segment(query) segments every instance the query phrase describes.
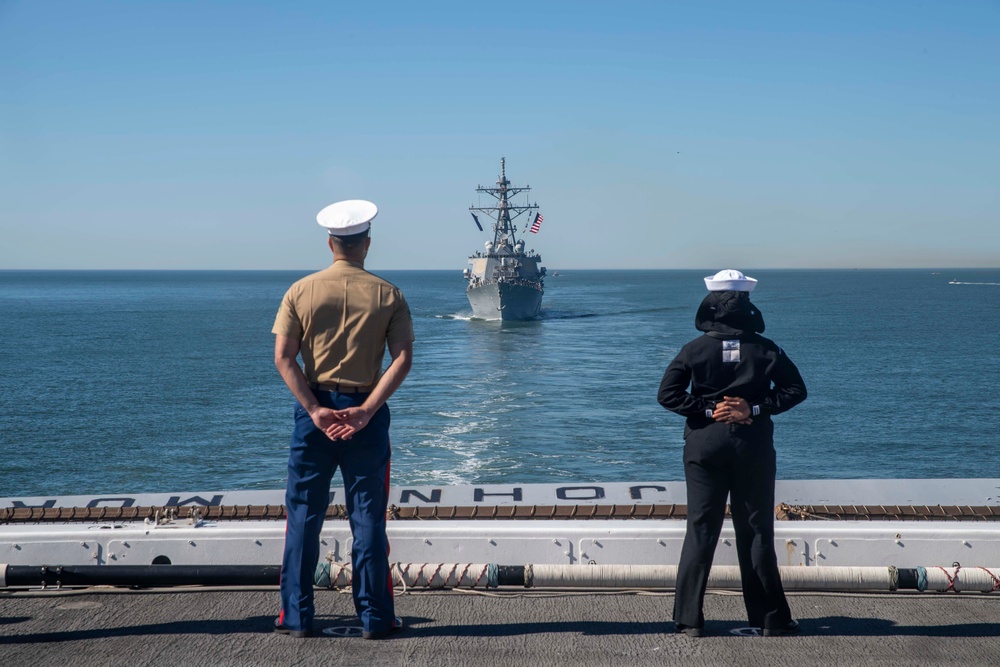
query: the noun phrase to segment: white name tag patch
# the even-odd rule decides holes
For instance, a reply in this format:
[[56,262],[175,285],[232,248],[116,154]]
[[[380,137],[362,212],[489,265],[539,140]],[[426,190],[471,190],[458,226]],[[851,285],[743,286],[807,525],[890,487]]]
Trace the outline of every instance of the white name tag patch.
[[735,363],[740,361],[740,340],[724,340],[722,343],[722,359],[724,363]]

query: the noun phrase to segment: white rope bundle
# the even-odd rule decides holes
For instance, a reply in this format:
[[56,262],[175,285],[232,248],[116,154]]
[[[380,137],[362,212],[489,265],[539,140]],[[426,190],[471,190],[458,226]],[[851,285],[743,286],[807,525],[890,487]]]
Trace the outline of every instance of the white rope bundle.
[[[888,567],[817,567],[779,566],[783,588],[787,590],[883,591],[893,590],[894,585],[892,570]],[[739,581],[737,567],[737,586]]]
[[[580,565],[576,566],[533,564],[533,579],[527,584],[533,587],[615,588],[673,588],[676,582],[677,566],[673,565]],[[718,582],[714,583],[710,575],[709,585],[713,587],[726,587]],[[737,567],[737,586],[739,586],[738,571]],[[713,576],[719,568],[713,568]]]
[[[536,564],[532,566],[533,578],[529,585],[536,587],[626,588],[676,588],[677,565],[542,565]],[[779,569],[783,586],[789,590],[844,591],[893,591],[897,585],[895,567],[819,567],[781,566]],[[1000,590],[1000,568],[969,567],[959,568],[926,567],[926,587],[920,590],[944,591],[949,590],[991,592]],[[714,566],[709,574],[708,588],[741,589],[741,580],[739,566]]]
[[993,592],[1000,590],[1000,568],[970,567],[955,566],[947,567],[927,566],[926,571],[926,590],[941,591],[953,590],[957,592],[966,591]]

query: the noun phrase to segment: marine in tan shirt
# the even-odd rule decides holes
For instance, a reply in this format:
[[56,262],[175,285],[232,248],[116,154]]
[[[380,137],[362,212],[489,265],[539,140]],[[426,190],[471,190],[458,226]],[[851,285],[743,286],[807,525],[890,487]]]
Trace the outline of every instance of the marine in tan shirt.
[[[291,437],[285,502],[287,519],[281,574],[281,612],[274,625],[275,632],[296,637],[310,636],[314,619],[313,578],[319,557],[319,537],[329,503],[331,478],[339,468],[344,478],[344,497],[354,542],[351,554],[353,598],[365,639],[378,639],[400,630],[403,622],[395,613],[388,559],[388,541],[385,528],[391,454],[389,438],[390,412],[386,402],[410,371],[414,337],[409,308],[398,287],[363,270],[370,244],[369,227],[378,210],[370,201],[352,200],[329,205],[316,218],[329,232],[329,246],[334,256],[332,266],[294,283],[284,296],[274,324],[276,368],[297,400],[294,429]],[[382,365],[387,348],[392,361],[383,372]]]
[[364,270],[362,263],[348,259],[338,259],[331,267],[306,277],[292,285],[283,298],[272,331],[276,335],[300,340],[300,350],[307,382],[315,386],[372,387],[380,380],[385,348],[414,341],[414,337],[409,308],[400,290],[390,283]]

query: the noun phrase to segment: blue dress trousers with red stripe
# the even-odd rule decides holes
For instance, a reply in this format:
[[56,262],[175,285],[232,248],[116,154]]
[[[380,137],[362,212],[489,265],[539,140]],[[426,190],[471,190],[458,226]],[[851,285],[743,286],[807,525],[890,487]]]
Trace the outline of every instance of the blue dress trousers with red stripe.
[[[343,475],[346,506],[353,539],[351,558],[353,571],[352,590],[356,610],[365,631],[378,632],[391,629],[395,617],[386,532],[386,512],[388,499],[391,450],[389,438],[390,410],[385,404],[373,416],[367,426],[348,440],[331,440],[317,427],[301,404],[296,402],[294,431],[291,440],[286,497],[287,525],[280,584],[282,605],[280,623],[288,629],[311,630],[315,613],[313,589],[314,573],[320,557],[320,535],[330,500],[331,480],[338,467]],[[322,406],[333,409],[361,406],[368,394],[318,391],[314,393]]]

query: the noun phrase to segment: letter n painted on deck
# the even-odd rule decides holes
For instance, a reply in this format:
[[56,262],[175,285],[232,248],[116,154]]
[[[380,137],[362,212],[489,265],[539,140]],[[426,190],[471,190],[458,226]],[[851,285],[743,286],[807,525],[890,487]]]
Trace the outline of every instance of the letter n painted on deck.
[[224,496],[220,494],[218,495],[213,495],[211,502],[199,496],[193,496],[190,498],[181,501],[180,496],[171,496],[165,505],[168,507],[190,505],[196,505],[213,507],[221,505],[222,500]]
[[442,491],[441,489],[433,489],[429,498],[417,490],[409,489],[403,489],[401,492],[399,503],[403,504],[410,503],[411,496],[418,498],[424,503],[440,503],[441,499]]

